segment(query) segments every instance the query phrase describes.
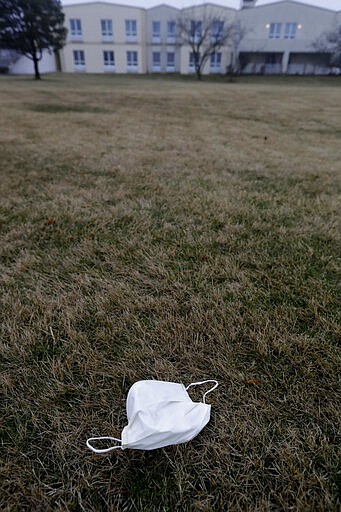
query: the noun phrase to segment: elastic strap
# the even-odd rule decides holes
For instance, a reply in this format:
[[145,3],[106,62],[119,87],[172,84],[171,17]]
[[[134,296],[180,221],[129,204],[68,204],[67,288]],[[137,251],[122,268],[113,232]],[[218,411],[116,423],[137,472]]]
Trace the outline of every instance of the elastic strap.
[[89,438],[86,442],[87,447],[93,451],[93,452],[98,454],[105,453],[109,452],[116,449],[122,449],[122,448],[121,444],[117,446],[113,446],[109,448],[102,449],[98,449],[94,448],[90,442],[95,441],[102,440],[106,440],[115,441],[121,443],[122,443],[121,439],[116,438],[108,436],[103,436],[105,437],[99,437]]
[[186,389],[186,391],[192,386],[202,385],[203,384],[211,382],[216,384],[213,387],[203,394],[203,401],[204,405],[206,403],[205,400],[206,395],[208,394],[218,387],[218,381],[214,380],[204,380],[206,381],[197,382],[189,384],[185,389]]

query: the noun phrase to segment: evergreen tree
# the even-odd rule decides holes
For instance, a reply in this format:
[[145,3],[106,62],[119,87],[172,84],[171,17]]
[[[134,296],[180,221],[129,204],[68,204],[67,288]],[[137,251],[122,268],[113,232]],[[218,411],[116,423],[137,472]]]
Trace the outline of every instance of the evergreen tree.
[[0,48],[5,48],[9,50],[14,50],[32,60],[34,64],[35,78],[40,79],[39,67],[38,64],[42,57],[44,50],[53,51],[55,52],[62,48],[65,42],[67,30],[63,25],[64,17],[60,0],[0,0]]

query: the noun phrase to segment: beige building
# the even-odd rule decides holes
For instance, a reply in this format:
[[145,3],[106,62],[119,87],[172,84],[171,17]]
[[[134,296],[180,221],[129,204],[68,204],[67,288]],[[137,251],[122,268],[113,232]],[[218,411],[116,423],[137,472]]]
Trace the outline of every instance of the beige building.
[[174,73],[189,74],[195,71],[192,52],[189,44],[178,39],[177,21],[180,17],[190,24],[192,19],[198,21],[204,27],[205,23],[210,17],[220,19],[226,24],[237,22],[244,28],[245,35],[237,47],[227,43],[206,61],[203,73],[225,73],[236,59],[240,64],[240,72],[254,74],[325,74],[331,72],[328,55],[319,53],[315,50],[313,43],[319,35],[341,22],[341,13],[292,0],[282,0],[258,7],[256,0],[241,0],[240,9],[233,9],[209,3],[180,10],[164,4],[148,9],[96,1],[66,6],[64,8],[68,33],[67,44],[61,52],[61,69],[68,72],[111,73]]
[[[199,20],[204,25],[208,18],[218,18],[229,24],[235,20],[238,14],[238,10],[208,3],[203,5],[180,10],[164,4],[148,9],[126,6],[103,2],[89,2],[82,4],[75,4],[64,7],[66,25],[68,29],[67,44],[60,53],[61,69],[67,72],[81,72],[100,73],[104,72],[119,73],[174,73],[189,74],[195,72],[190,45],[179,43],[177,24],[178,18],[186,16],[190,24],[192,19]],[[225,73],[231,62],[231,49],[227,44],[207,61],[202,73]]]
[[64,8],[65,14],[65,23],[68,29],[67,43],[61,52],[61,67],[64,72],[110,73],[147,73],[147,59],[146,52],[147,36],[146,9],[102,2],[87,3],[67,6]]

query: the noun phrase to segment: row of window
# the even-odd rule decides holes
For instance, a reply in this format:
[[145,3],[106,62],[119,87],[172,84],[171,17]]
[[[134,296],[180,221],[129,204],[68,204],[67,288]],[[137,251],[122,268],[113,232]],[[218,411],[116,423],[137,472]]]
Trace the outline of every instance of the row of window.
[[[167,38],[174,39],[175,39],[176,35],[176,25],[175,21],[168,21],[167,24]],[[161,36],[161,22],[159,21],[153,21],[152,24],[152,37],[155,38],[160,38]]]
[[[114,34],[113,29],[113,24],[112,19],[100,19],[100,25],[101,33],[103,38],[108,38],[112,39]],[[70,33],[72,38],[80,39],[83,36],[81,19],[70,19]],[[129,19],[125,21],[125,34],[127,38],[137,38],[137,20]],[[176,32],[176,25],[175,21],[167,21],[167,39],[175,40]],[[161,38],[161,21],[152,21],[152,38]]]
[[[295,39],[297,30],[301,28],[300,24],[291,22],[283,24],[279,22],[274,22],[265,26],[269,29],[268,39],[281,39],[282,27],[284,24],[284,39]],[[112,40],[113,36],[113,24],[112,19],[100,19],[101,34],[104,39]],[[128,40],[137,40],[137,21],[130,19],[125,21],[125,34]],[[73,39],[81,39],[83,34],[82,29],[81,19],[70,19],[70,33]],[[190,36],[196,39],[200,39],[202,35],[202,21],[190,20]],[[217,38],[223,36],[224,26],[224,21],[216,20],[212,22],[211,32],[211,36]],[[176,35],[176,25],[175,21],[167,21],[167,38],[168,42],[175,41]],[[159,42],[161,35],[161,21],[152,21],[152,37],[154,42]]]
[[268,34],[269,39],[280,39],[282,34],[282,26],[284,25],[285,26],[284,33],[284,38],[287,39],[295,39],[297,31],[297,29],[301,29],[302,28],[300,24],[294,23],[293,22],[287,23],[284,24],[277,22],[279,23],[271,23],[266,26],[269,30],[269,36]]
[[[198,20],[191,20],[190,23],[190,36],[196,38],[201,38],[202,34],[202,21]],[[211,28],[211,36],[217,38],[222,36],[223,35],[224,27],[224,21],[216,20],[215,19],[212,23]]]
[[[104,68],[115,68],[115,52],[113,51],[103,50],[103,62]],[[126,64],[128,68],[138,68],[138,51],[126,51]],[[84,50],[73,50],[74,67],[85,67],[85,54]],[[221,53],[218,52],[211,55],[210,64],[211,69],[219,70],[221,66]],[[161,52],[152,52],[152,67],[157,69],[161,67]],[[167,69],[171,69],[175,68],[175,52],[167,52],[166,57]],[[195,63],[194,54],[190,51],[189,58],[189,68],[195,68]]]
[[[216,52],[211,55],[210,60],[210,67],[212,71],[215,70],[220,70],[221,68],[221,52]],[[195,60],[193,52],[189,52],[189,68],[194,68],[195,66]],[[199,62],[201,57],[200,53],[199,52],[198,59]]]
[[[115,67],[115,52],[113,51],[103,50],[103,61],[104,67]],[[126,51],[126,63],[127,67],[138,67],[138,51]],[[84,50],[74,50],[73,53],[74,65],[77,67],[81,66],[85,66],[85,54]],[[175,52],[167,52],[167,67],[173,68],[175,65]],[[161,60],[161,52],[153,52],[152,56],[153,60],[153,66],[157,67],[160,66]]]
[[[161,66],[161,52],[152,52],[152,64],[153,68],[160,68]],[[167,68],[175,68],[175,53],[173,52],[167,52],[166,57],[167,55]]]
[[[101,19],[100,22],[101,33],[103,38],[113,38],[113,24],[112,19]],[[70,33],[73,38],[83,38],[81,19],[70,19]],[[137,20],[125,20],[125,34],[127,38],[137,38]],[[192,37],[199,38],[202,36],[202,21],[190,20],[190,34]],[[212,37],[221,37],[224,29],[224,21],[216,20],[212,22],[211,33]],[[176,36],[176,21],[167,21],[167,40],[175,40]],[[161,39],[161,21],[152,21],[152,39]]]

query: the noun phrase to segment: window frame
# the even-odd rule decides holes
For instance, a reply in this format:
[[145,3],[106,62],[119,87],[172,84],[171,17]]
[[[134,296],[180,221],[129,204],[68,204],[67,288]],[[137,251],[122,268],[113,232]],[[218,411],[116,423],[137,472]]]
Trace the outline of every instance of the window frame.
[[84,71],[86,67],[85,52],[84,50],[80,49],[74,49],[73,52],[73,61],[74,67],[76,71]]
[[292,22],[288,22],[285,24],[284,37],[286,39],[296,39],[296,36],[298,27],[298,23]]
[[83,35],[81,18],[71,18],[69,19],[70,31],[70,38],[73,40],[78,40],[78,41],[83,39]]
[[[153,51],[152,54],[152,71],[155,72],[160,72],[161,70],[161,52],[159,51]],[[156,63],[154,59],[155,55],[158,55],[158,63]]]
[[113,39],[113,23],[112,19],[108,18],[104,18],[100,20],[101,32],[102,40],[106,41],[108,40],[112,41]]
[[[191,51],[189,53],[189,58],[188,67],[189,71],[195,72],[195,64],[194,53],[195,52]],[[201,55],[199,51],[199,53],[199,62]],[[193,63],[190,62],[193,60]]]
[[[168,20],[167,23],[167,43],[175,43],[176,39],[176,21],[174,20]],[[172,32],[169,28],[174,27],[174,29]]]
[[[114,71],[115,69],[115,54],[114,50],[103,50],[103,60],[104,70],[107,71]],[[105,58],[111,56],[112,53],[112,59],[110,58]]]
[[282,22],[272,22],[271,24],[270,22],[268,38],[271,39],[279,39],[281,38],[282,26]]
[[[127,50],[126,53],[126,62],[127,72],[137,72],[138,70],[138,51],[136,50]],[[136,60],[135,58],[136,56]]]
[[[166,68],[167,72],[174,72],[175,70],[175,53],[174,51],[172,52],[167,52],[166,59]],[[171,65],[169,62],[169,55],[172,55],[173,57],[173,62]]]
[[137,20],[135,19],[126,19],[125,22],[125,33],[126,41],[129,42],[136,42],[137,40]]
[[202,21],[200,20],[190,20],[190,41],[193,42],[199,42],[202,36]]
[[[155,20],[153,20],[152,23],[152,42],[160,42],[161,40],[161,21]],[[154,24],[155,25],[158,24],[158,30],[155,30]]]
[[215,53],[211,54],[210,61],[210,71],[218,72],[222,71],[221,70],[222,52],[213,52]]
[[[211,31],[211,35],[212,39],[216,40],[221,38],[223,37],[224,29],[224,21],[222,20],[215,20],[212,22]],[[217,25],[218,25],[218,30],[214,30],[214,26]]]

